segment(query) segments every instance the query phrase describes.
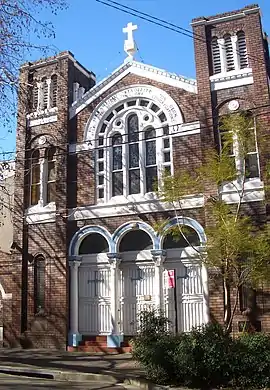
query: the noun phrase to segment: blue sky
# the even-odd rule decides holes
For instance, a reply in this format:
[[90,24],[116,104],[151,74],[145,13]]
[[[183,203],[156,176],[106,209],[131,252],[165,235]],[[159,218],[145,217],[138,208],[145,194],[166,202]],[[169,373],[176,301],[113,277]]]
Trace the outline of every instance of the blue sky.
[[[70,50],[83,65],[94,72],[99,80],[105,77],[123,62],[126,56],[123,49],[125,36],[122,32],[122,28],[130,21],[138,25],[138,29],[135,33],[135,38],[139,51],[136,56],[137,60],[189,77],[195,78],[193,43],[192,39],[139,19],[108,7],[93,0],[69,0],[69,9],[60,12],[56,17],[47,12],[41,13],[39,17],[52,22],[55,28],[56,38],[52,43],[59,51]],[[207,16],[240,8],[251,3],[246,0],[235,0],[219,1],[209,0],[205,1],[199,0],[192,0],[188,1],[178,0],[118,0],[118,2],[141,11],[166,20],[187,29],[191,28],[189,24],[192,18],[200,16]],[[270,0],[261,0],[259,4],[262,12],[264,30],[270,34]],[[15,146],[15,123],[13,133],[6,136],[4,140],[0,140],[0,146],[2,150],[14,150]],[[42,44],[49,42],[36,40]]]

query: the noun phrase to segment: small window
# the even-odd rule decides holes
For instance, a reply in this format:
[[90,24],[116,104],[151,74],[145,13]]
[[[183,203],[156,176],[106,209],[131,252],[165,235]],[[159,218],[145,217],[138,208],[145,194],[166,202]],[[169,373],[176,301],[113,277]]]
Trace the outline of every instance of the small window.
[[122,138],[121,134],[117,133],[112,138],[112,160],[113,158],[112,165],[112,196],[122,195],[123,193],[123,175],[122,148]]
[[40,173],[40,155],[38,150],[34,150],[32,154],[31,161],[31,173],[30,194],[30,205],[34,205],[38,204],[40,197],[40,180],[41,182]]
[[35,314],[37,314],[45,310],[45,259],[42,255],[38,255],[34,260],[34,308]]

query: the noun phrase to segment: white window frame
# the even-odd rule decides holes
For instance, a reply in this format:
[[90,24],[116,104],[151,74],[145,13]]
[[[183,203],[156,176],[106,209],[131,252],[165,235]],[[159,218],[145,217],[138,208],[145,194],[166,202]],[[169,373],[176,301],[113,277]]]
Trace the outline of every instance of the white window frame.
[[[251,182],[256,181],[260,181],[261,174],[260,169],[260,165],[258,147],[257,140],[256,121],[256,117],[252,117],[254,123],[253,127],[248,128],[251,130],[253,130],[254,134],[255,146],[256,150],[253,152],[249,152],[246,154],[256,154],[257,156],[258,171],[258,175],[257,177],[247,178],[245,175],[245,161],[241,158],[239,150],[239,146],[237,134],[233,134],[233,154],[230,155],[230,157],[234,157],[235,165],[237,172],[239,173],[238,180],[235,181],[235,183]],[[220,149],[222,148],[221,135],[222,131],[221,133],[219,129],[219,137]]]
[[[44,153],[42,157],[40,155],[39,159],[40,171],[40,182],[39,180],[40,188],[40,197],[37,204],[31,204],[31,196],[32,176],[32,160],[31,163],[31,173],[30,182],[29,201],[29,209],[33,208],[37,206],[41,207],[45,207],[47,205],[51,204],[55,205],[55,201],[49,202],[48,204],[47,199],[48,175],[48,160],[45,156],[44,158],[46,152],[44,151],[43,150]],[[54,161],[56,161],[55,158]]]

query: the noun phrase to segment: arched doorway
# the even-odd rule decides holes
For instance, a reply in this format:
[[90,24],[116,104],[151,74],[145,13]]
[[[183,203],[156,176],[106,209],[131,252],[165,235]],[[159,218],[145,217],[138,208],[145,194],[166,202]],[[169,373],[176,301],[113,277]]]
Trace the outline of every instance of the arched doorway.
[[79,269],[78,276],[79,322],[79,333],[85,335],[90,335],[109,334],[111,327],[111,280],[110,282],[111,272],[108,262],[107,254],[109,251],[109,245],[107,239],[100,232],[90,231],[81,241],[78,249],[78,253],[81,259],[81,263]]
[[201,242],[198,233],[193,227],[186,225],[181,226],[181,229],[176,225],[167,230],[163,237],[162,244],[163,249],[166,250],[166,259],[164,263],[164,281],[163,285],[164,291],[164,308],[166,316],[170,319],[172,329],[177,332],[189,331],[193,328],[201,325],[205,323],[204,312],[204,306],[205,302],[204,297],[202,273],[202,265],[200,253]]
[[136,334],[140,312],[147,310],[153,309],[155,304],[154,297],[155,269],[151,254],[153,247],[153,242],[150,236],[146,231],[134,228],[136,230],[129,230],[122,238],[119,244],[119,250],[121,258],[120,270],[121,274],[120,309],[120,332],[126,336],[130,336]]

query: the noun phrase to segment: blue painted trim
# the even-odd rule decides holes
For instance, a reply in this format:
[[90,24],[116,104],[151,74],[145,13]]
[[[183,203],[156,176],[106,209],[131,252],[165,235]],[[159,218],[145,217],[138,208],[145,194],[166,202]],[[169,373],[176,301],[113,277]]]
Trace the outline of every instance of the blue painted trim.
[[132,221],[127,223],[126,223],[121,226],[117,229],[115,231],[112,236],[112,240],[113,240],[115,246],[113,251],[111,252],[119,252],[119,245],[121,240],[125,234],[134,229],[134,224],[136,224],[136,229],[138,229],[144,231],[151,237],[153,244],[153,249],[159,249],[160,245],[160,239],[153,228],[151,226],[144,222],[138,221]]
[[69,248],[69,256],[77,256],[79,252],[79,248],[80,244],[86,236],[92,233],[98,233],[100,234],[107,240],[109,248],[109,252],[114,252],[113,247],[114,247],[114,243],[113,243],[111,234],[104,228],[100,226],[92,225],[88,226],[83,227],[75,233],[70,243]]
[[189,217],[174,217],[166,224],[162,232],[159,237],[160,239],[160,245],[159,249],[162,249],[163,241],[165,234],[169,229],[178,224],[188,226],[194,229],[197,233],[199,237],[201,245],[205,245],[207,240],[206,237],[204,229],[203,229],[202,225],[195,220]]
[[77,347],[82,339],[82,335],[79,333],[69,333],[68,336],[68,346],[73,347]]

